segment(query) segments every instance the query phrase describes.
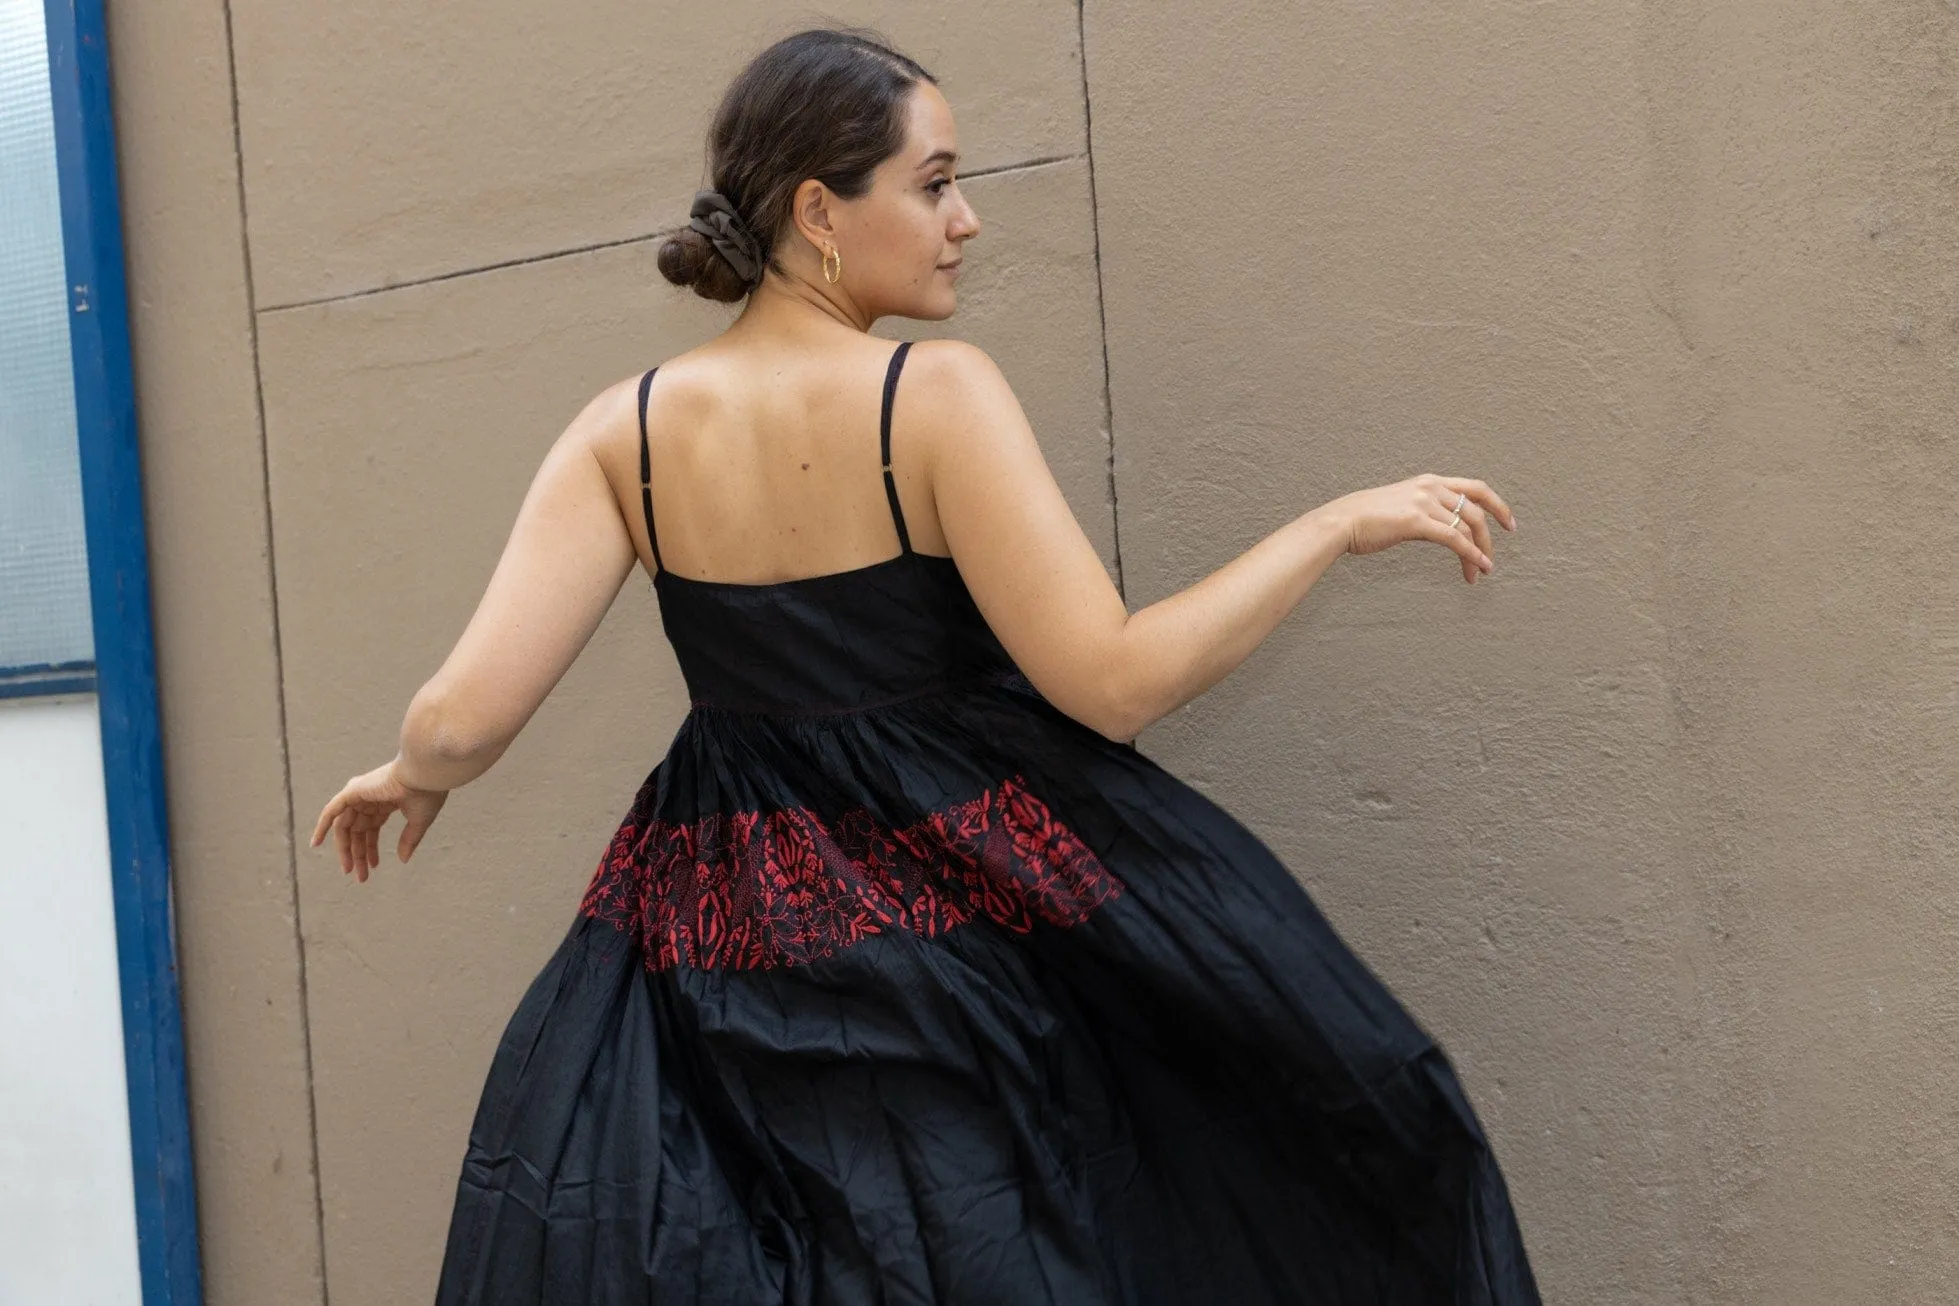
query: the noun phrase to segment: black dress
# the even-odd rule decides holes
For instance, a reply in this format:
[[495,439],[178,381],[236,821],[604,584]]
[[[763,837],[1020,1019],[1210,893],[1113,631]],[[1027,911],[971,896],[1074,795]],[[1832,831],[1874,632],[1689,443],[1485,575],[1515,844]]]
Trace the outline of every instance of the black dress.
[[[692,708],[612,837],[567,937],[524,995],[496,1051],[468,1140],[439,1282],[438,1306],[1299,1306],[1304,1303],[1525,1303],[1539,1300],[1500,1170],[1443,1052],[1339,938],[1276,856],[1227,813],[1141,755],[1062,714],[1020,674],[977,610],[952,559],[912,550],[889,469],[890,404],[908,345],[896,346],[885,379],[881,422],[887,492],[902,552],[850,571],[765,585],[693,580],[666,571],[652,542],[661,617],[691,690]],[[642,482],[650,480],[644,425],[650,370],[639,385]]]

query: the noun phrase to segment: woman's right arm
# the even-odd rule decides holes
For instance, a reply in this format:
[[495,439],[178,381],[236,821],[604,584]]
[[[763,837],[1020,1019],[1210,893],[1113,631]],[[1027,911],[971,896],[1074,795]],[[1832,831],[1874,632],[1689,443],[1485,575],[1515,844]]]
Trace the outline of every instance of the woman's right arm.
[[[1131,615],[1054,481],[1020,405],[1001,372],[984,351],[958,340],[919,341],[908,361],[908,401],[927,410],[929,476],[940,526],[976,604],[1021,670],[1053,705],[1112,739],[1125,740],[1218,682],[1248,656],[1343,552],[1370,553],[1413,538],[1432,540],[1458,552],[1466,581],[1489,568],[1487,511],[1514,530],[1510,509],[1485,485],[1471,478],[1423,476],[1345,496],[1300,515],[1198,582]],[[1458,492],[1467,496],[1460,525],[1449,525]]]

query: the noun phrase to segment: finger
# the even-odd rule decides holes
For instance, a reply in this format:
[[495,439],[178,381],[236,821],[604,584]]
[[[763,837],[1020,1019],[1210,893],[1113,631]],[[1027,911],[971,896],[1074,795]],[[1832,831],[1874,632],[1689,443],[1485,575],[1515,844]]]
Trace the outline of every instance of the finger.
[[1423,516],[1422,525],[1426,528],[1425,536],[1454,550],[1464,559],[1466,564],[1487,572],[1494,565],[1481,552],[1460,522],[1451,525],[1448,516]]
[[349,853],[352,872],[358,880],[365,880],[365,831],[364,814],[357,808],[351,812],[347,828]]
[[1508,530],[1515,530],[1517,526],[1515,515],[1506,502],[1484,482],[1478,479],[1462,477],[1441,477],[1442,483],[1455,493],[1467,494],[1468,498],[1496,515]]
[[345,798],[344,792],[330,801],[323,810],[311,837],[309,846],[316,847],[320,845],[332,823],[344,806]]
[[362,805],[357,804],[349,808],[347,831],[351,870],[357,879],[365,879],[366,862],[365,851],[366,833],[371,816]]
[[[1476,523],[1483,511],[1469,500],[1464,493],[1452,491],[1438,483],[1435,489],[1438,496],[1429,512],[1449,528],[1467,533],[1484,557],[1488,556],[1485,539],[1478,536]],[[1480,563],[1464,556],[1460,561],[1465,582],[1473,584],[1484,570]]]
[[398,856],[401,862],[407,862],[419,845],[423,836],[428,828],[427,824],[408,823],[404,826],[398,844]]
[[1462,507],[1462,523],[1469,528],[1472,538],[1485,556],[1493,558],[1493,540],[1488,523],[1489,515],[1481,505],[1471,500],[1464,500]]
[[332,829],[336,847],[343,873],[351,873],[353,869],[350,835],[351,812],[344,808],[335,818]]
[[[1479,577],[1485,573],[1480,561],[1467,556],[1459,556],[1458,560],[1463,572],[1465,583],[1474,584]],[[1476,543],[1468,521],[1452,512],[1445,522],[1451,530],[1470,536],[1471,542]],[[1480,545],[1477,551],[1481,552]]]
[[369,871],[377,870],[380,862],[378,838],[380,830],[378,825],[368,831],[365,847]]
[[1467,535],[1482,558],[1489,561],[1490,566],[1481,568],[1484,572],[1493,568],[1492,542],[1487,523],[1487,515],[1481,507],[1460,493],[1445,494],[1444,501],[1438,504],[1438,510],[1444,513],[1440,520]]
[[1485,482],[1475,478],[1459,477],[1443,477],[1442,482],[1448,491],[1466,495],[1468,499],[1493,514],[1509,529],[1516,529],[1515,515],[1506,502]]

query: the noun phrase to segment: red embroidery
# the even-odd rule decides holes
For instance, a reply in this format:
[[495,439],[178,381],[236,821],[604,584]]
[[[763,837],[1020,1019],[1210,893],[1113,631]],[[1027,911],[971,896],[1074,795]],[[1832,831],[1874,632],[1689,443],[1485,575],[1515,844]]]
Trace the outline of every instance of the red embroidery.
[[1055,820],[1049,808],[1016,777],[971,800],[932,813],[906,829],[882,828],[861,808],[828,823],[807,809],[708,815],[688,824],[645,819],[637,810],[620,825],[580,906],[583,913],[630,933],[641,943],[649,970],[674,966],[760,968],[806,963],[893,928],[933,936],[982,915],[1023,934],[1039,919],[1069,927],[1124,891],[1121,884],[1076,834]]

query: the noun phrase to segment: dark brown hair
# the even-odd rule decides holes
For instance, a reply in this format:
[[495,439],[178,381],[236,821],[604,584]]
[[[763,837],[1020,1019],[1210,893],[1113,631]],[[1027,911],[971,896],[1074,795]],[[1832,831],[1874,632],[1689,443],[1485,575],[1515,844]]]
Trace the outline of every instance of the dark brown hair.
[[[857,198],[869,190],[873,170],[902,147],[907,133],[906,101],[921,79],[936,84],[936,79],[916,62],[894,50],[869,28],[847,27],[809,29],[781,39],[758,54],[727,88],[708,134],[708,185],[724,194],[762,250],[766,267],[782,272],[773,248],[789,217],[796,187],[813,177],[843,198]],[[668,233],[656,256],[660,272],[670,281],[718,302],[735,302],[751,290],[705,236],[685,225]]]

